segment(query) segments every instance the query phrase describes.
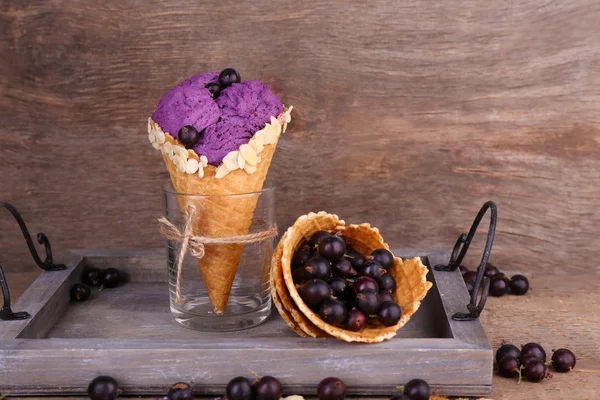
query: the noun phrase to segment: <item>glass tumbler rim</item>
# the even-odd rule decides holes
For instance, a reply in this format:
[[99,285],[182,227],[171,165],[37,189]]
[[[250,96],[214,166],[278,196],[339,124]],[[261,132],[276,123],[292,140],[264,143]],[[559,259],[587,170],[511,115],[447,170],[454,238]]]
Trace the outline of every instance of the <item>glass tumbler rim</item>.
[[208,197],[241,197],[250,195],[259,194],[270,192],[276,190],[276,185],[274,181],[270,180],[266,180],[264,184],[262,189],[254,191],[229,194],[213,194],[205,195],[195,194],[189,193],[177,192],[174,188],[170,179],[161,185],[162,191],[167,194],[177,196],[185,196],[201,198]]

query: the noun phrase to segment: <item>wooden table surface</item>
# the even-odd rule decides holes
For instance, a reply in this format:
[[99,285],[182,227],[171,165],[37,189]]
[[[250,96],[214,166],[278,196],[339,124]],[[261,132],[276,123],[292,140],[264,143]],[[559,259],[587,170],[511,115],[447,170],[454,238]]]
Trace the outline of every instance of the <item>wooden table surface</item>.
[[[531,290],[525,297],[509,296],[489,299],[481,318],[491,343],[495,350],[504,341],[518,345],[530,342],[538,342],[548,351],[562,347],[570,348],[577,356],[576,370],[567,374],[554,373],[554,377],[539,383],[524,382],[517,384],[517,380],[494,376],[492,399],[539,399],[544,400],[567,399],[597,399],[600,385],[600,293],[600,274],[569,274],[570,267],[566,266],[562,274],[546,274],[538,273],[530,276]],[[38,272],[30,273],[11,273],[7,275],[13,301],[17,299],[37,276]],[[520,271],[504,270],[510,275]],[[43,398],[27,398],[31,400]]]

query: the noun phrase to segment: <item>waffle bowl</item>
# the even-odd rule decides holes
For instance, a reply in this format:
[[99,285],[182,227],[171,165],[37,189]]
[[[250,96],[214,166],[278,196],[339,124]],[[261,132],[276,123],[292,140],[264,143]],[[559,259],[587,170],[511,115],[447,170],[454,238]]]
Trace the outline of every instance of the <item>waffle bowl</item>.
[[349,331],[326,323],[304,303],[292,279],[291,259],[298,248],[316,231],[341,232],[356,251],[366,256],[379,247],[389,249],[378,230],[368,224],[348,225],[336,215],[322,211],[301,216],[285,233],[276,249],[271,266],[271,281],[274,301],[283,318],[291,329],[303,336],[318,337],[334,337],[349,342],[377,343],[392,338],[417,310],[432,284],[426,280],[427,269],[418,257],[407,261],[395,256],[393,267],[388,271],[396,280],[398,288],[391,294],[402,310],[402,317],[396,325],[387,327],[382,325],[376,326],[370,325],[360,332]]

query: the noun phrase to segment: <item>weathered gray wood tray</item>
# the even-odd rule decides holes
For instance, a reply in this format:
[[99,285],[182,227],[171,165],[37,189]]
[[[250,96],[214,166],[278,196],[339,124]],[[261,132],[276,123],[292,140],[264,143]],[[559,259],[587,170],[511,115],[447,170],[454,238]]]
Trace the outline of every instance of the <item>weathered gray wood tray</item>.
[[[125,394],[164,394],[171,383],[179,381],[195,381],[198,394],[220,395],[231,378],[238,375],[251,376],[250,369],[261,375],[270,374],[281,378],[286,394],[314,394],[319,381],[326,376],[336,376],[345,381],[352,395],[387,395],[398,393],[397,386],[417,377],[425,379],[442,394],[461,395],[484,395],[491,392],[492,372],[492,352],[480,321],[457,322],[450,318],[456,312],[465,311],[469,297],[459,271],[449,272],[430,271],[428,278],[434,285],[417,313],[393,340],[379,344],[351,344],[334,340],[300,338],[285,325],[274,308],[270,320],[255,329],[236,333],[216,334],[191,331],[173,322],[169,310],[165,250],[142,251],[72,251],[57,260],[69,266],[65,271],[44,272],[12,307],[16,311],[28,311],[32,318],[19,321],[0,321],[0,393],[17,395],[53,395],[84,394],[89,382],[98,375],[111,375],[121,383]],[[115,267],[126,273],[129,282],[118,288],[93,293],[93,297],[85,303],[69,302],[69,288],[80,279],[84,266]],[[450,253],[438,251],[397,250],[396,254],[405,257],[420,255],[428,266],[448,262]]]

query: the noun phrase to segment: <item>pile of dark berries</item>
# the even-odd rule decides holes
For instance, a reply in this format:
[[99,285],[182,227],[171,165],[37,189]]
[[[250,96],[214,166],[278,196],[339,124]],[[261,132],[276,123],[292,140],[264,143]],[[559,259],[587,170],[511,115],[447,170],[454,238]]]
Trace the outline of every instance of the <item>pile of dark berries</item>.
[[366,327],[367,323],[376,321],[385,326],[394,326],[400,319],[402,314],[392,295],[396,288],[396,282],[393,276],[388,273],[394,262],[394,255],[387,249],[376,249],[367,258],[355,250],[340,233],[332,234],[325,231],[316,231],[307,242],[302,244],[293,256],[291,263],[293,281],[296,285],[304,302],[327,323],[351,331],[360,331]]
[[504,344],[497,350],[496,355],[497,368],[499,375],[506,377],[510,377],[519,376],[519,382],[523,376],[530,382],[539,382],[545,378],[553,376],[548,370],[549,364],[558,372],[569,372],[575,367],[576,359],[574,353],[567,349],[563,348],[554,351],[550,362],[546,363],[547,356],[545,351],[542,346],[536,343],[526,343],[521,349],[511,344]]
[[[232,379],[227,385],[224,400],[280,400],[282,396],[282,387],[280,382],[277,378],[270,376],[258,377],[252,382],[247,377],[239,376]],[[88,387],[88,395],[91,400],[115,400],[121,391],[116,380],[109,376],[100,376],[91,381]],[[329,377],[322,380],[317,387],[317,396],[319,400],[345,400],[347,393],[347,387],[341,379],[334,377]],[[429,400],[431,391],[427,382],[421,379],[413,379],[404,386],[402,394],[394,396],[389,400]],[[182,382],[177,382],[171,386],[164,400],[194,400],[192,385]]]
[[[218,98],[222,90],[223,90],[235,83],[240,83],[241,79],[240,75],[234,68],[226,68],[221,71],[218,78],[218,82],[210,82],[205,85],[205,87],[211,94],[214,100]],[[202,142],[204,140],[205,130],[199,132],[193,125],[186,125],[179,129],[177,138],[182,145],[187,149],[192,149],[198,142]]]
[[[485,270],[485,274],[490,280],[490,285],[489,294],[496,297],[500,297],[508,293],[516,295],[523,295],[527,293],[529,289],[529,281],[524,275],[516,275],[509,277],[502,272],[495,266],[488,262]],[[469,270],[461,264],[460,269],[469,293],[472,293],[477,276],[477,270]]]
[[96,286],[100,286],[99,290],[103,290],[105,288],[114,288],[118,286],[122,283],[122,277],[120,271],[114,268],[108,268],[103,270],[93,267],[86,267],[82,274],[82,283],[77,283],[72,286],[70,292],[71,300],[80,302],[85,301],[91,296],[91,287]]

